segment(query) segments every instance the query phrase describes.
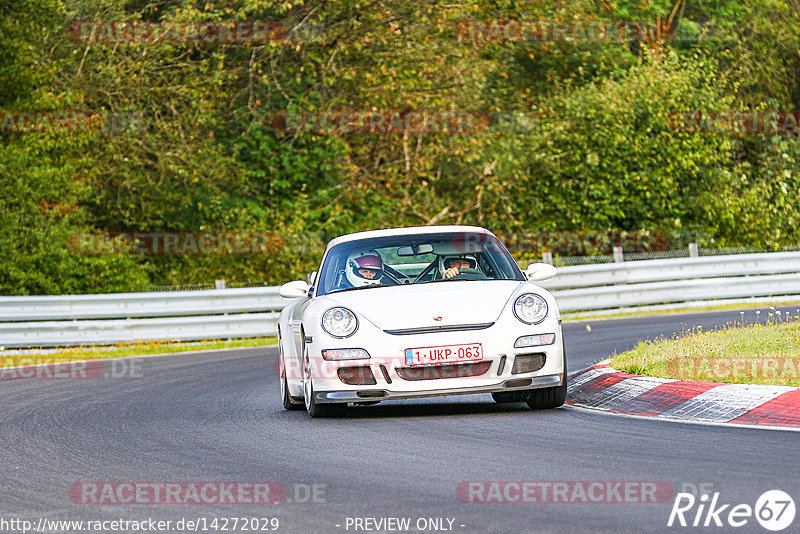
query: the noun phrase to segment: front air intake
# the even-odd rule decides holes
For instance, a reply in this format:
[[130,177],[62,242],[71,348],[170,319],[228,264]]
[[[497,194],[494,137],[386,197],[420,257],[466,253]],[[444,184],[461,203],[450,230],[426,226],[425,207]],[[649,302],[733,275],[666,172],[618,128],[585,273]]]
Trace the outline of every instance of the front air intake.
[[531,385],[533,381],[529,378],[525,379],[521,379],[509,380],[504,383],[506,388],[514,388],[525,387]]
[[381,363],[379,367],[380,369],[382,374],[385,380],[388,384],[392,384],[392,381],[385,366]]
[[337,370],[338,378],[344,383],[348,385],[374,385],[377,383],[373,373],[369,366],[356,366],[352,367],[342,367]]
[[545,353],[535,353],[533,354],[521,354],[515,356],[514,362],[512,370],[512,374],[519,374],[533,372],[540,370],[544,366],[546,359]]
[[388,396],[386,392],[382,391],[357,391],[356,395],[361,398],[380,398]]
[[503,355],[500,359],[497,370],[496,374],[498,376],[502,375],[503,371],[505,367],[507,357],[505,356],[507,355]]
[[480,376],[488,372],[492,362],[482,362],[451,365],[435,365],[419,367],[401,367],[396,369],[397,374],[403,379],[409,381],[415,381],[456,378]]

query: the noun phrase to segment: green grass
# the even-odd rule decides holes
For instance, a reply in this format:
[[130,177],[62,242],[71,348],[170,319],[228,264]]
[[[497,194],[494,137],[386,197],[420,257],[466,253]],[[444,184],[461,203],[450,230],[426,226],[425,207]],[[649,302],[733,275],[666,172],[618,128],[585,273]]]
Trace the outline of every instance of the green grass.
[[641,342],[632,350],[613,357],[609,363],[612,367],[633,374],[675,379],[717,382],[800,386],[800,324],[795,315],[789,323],[771,319],[769,323],[751,326],[731,325],[724,329],[707,332],[698,329],[682,337]]
[[112,346],[88,346],[64,348],[60,348],[51,353],[9,354],[0,351],[0,368],[39,363],[51,363],[148,355],[246,347],[253,347],[277,344],[277,337],[261,337],[259,338],[244,338],[228,340],[209,340],[198,342],[169,342],[159,341],[128,344],[119,344]]

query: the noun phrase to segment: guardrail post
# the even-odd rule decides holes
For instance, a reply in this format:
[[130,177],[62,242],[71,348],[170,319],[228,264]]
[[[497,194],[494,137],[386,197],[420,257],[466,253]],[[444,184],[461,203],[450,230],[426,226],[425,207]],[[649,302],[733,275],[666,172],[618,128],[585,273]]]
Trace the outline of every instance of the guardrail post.
[[553,263],[552,256],[552,252],[543,252],[542,255],[542,262],[548,264],[552,265]]
[[613,247],[613,254],[614,262],[617,263],[624,262],[623,254],[623,250],[622,247]]
[[697,257],[699,256],[698,247],[697,243],[689,243],[688,247],[689,249],[689,256],[692,257]]
[[224,279],[220,280],[215,280],[215,285],[216,289],[224,289],[226,288],[226,284]]

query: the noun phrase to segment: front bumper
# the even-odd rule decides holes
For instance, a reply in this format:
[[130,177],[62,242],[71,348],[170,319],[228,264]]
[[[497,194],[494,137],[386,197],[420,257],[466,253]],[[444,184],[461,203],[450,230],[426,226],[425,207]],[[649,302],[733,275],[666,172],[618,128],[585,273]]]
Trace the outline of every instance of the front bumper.
[[[318,331],[309,341],[308,346],[315,401],[320,404],[335,403],[371,402],[398,399],[433,397],[465,394],[507,392],[560,386],[564,375],[564,353],[562,332],[558,316],[552,316],[540,325],[524,325],[512,317],[503,317],[486,329],[405,335],[392,335],[366,322],[351,338],[336,340]],[[414,367],[432,370],[433,378],[420,379],[403,375],[408,369],[404,355],[406,348],[452,345],[479,342],[483,348],[485,368],[481,372],[471,376],[452,376],[436,375],[436,367]],[[321,350],[363,347],[371,355],[368,360],[322,361]],[[555,333],[555,342],[550,345],[515,348],[514,343],[520,336]],[[357,368],[368,371],[373,380],[368,384],[348,384],[337,373],[342,368]],[[544,364],[533,372],[520,372],[515,367],[516,358],[537,354],[543,356]],[[457,368],[464,364],[438,366]]]
[[316,403],[329,403],[364,402],[414,398],[420,398],[457,395],[516,391],[552,387],[562,385],[562,374],[539,376],[531,378],[516,378],[509,380],[504,380],[501,384],[490,386],[485,386],[419,390],[420,391],[396,391],[377,389],[373,386],[357,390],[347,390],[315,392],[314,396]]

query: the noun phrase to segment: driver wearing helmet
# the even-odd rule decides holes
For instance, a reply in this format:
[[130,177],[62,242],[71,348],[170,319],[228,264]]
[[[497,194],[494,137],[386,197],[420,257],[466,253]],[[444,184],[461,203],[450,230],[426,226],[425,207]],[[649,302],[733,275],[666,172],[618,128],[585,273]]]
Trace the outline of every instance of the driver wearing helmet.
[[440,261],[440,272],[442,272],[442,279],[448,279],[457,276],[462,269],[477,269],[477,261],[475,257],[470,255],[463,256],[458,256],[442,257]]
[[345,269],[345,275],[348,282],[354,288],[380,285],[383,274],[383,262],[381,257],[377,251],[373,250],[368,250],[364,251],[357,251],[353,253],[348,257]]

